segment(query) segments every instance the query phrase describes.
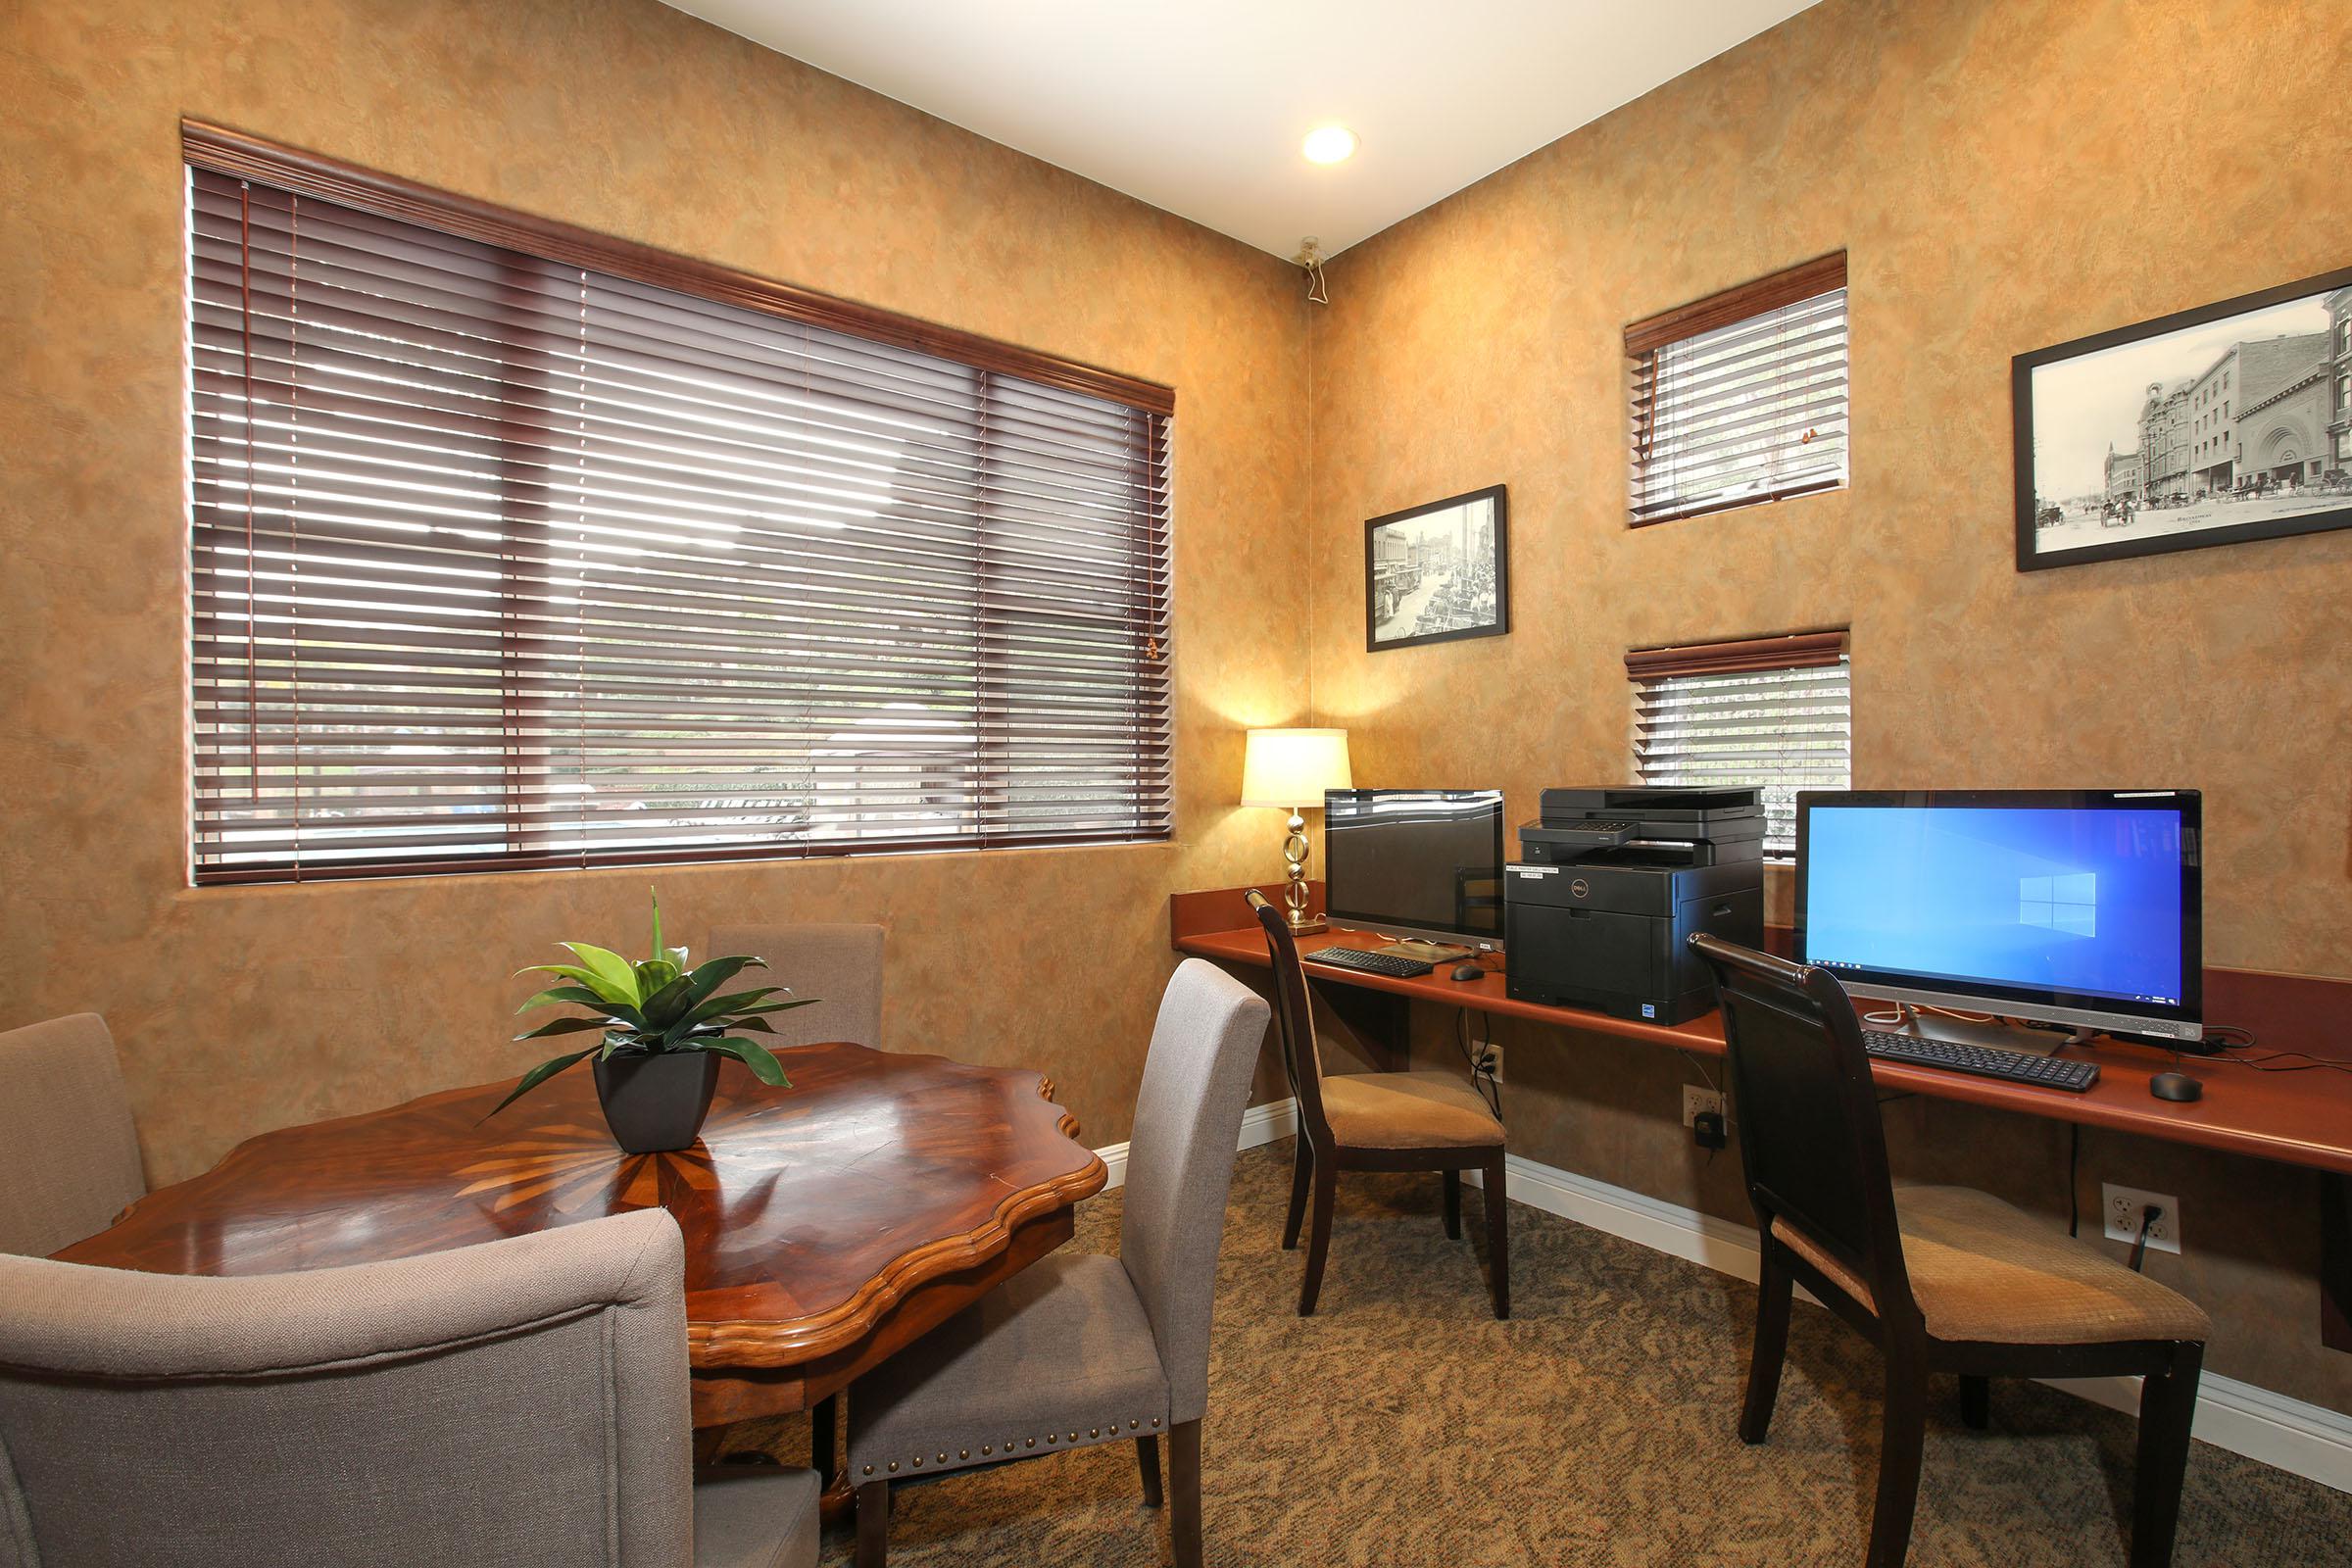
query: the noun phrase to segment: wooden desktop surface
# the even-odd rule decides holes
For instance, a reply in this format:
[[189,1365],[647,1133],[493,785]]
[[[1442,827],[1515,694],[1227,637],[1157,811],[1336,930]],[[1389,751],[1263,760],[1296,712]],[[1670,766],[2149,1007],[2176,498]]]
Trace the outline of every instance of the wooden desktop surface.
[[[2250,1028],[2258,1041],[2250,1051],[2217,1057],[2180,1057],[2167,1050],[2105,1040],[2065,1053],[2100,1065],[2100,1080],[2085,1094],[2037,1088],[1934,1068],[1875,1061],[1873,1077],[1882,1087],[2352,1175],[2352,1072],[2327,1069],[2268,1072],[2234,1056],[2292,1051],[2352,1063],[2352,982],[2209,968],[2205,1011],[2209,1024]],[[1299,940],[1310,978],[1323,984],[1367,988],[1408,999],[1714,1055],[1724,1053],[1720,1016],[1712,1012],[1679,1025],[1667,1026],[1510,999],[1500,968],[1464,983],[1449,978],[1453,963],[1439,963],[1429,975],[1403,979],[1315,965],[1310,954],[1323,946],[1380,947],[1386,938],[1337,928]],[[1172,945],[1181,953],[1235,963],[1268,966],[1264,938],[1238,888],[1173,896],[1171,903]],[[2203,1099],[2185,1103],[2159,1101],[2148,1090],[2151,1077],[2176,1066],[2204,1081]],[[1279,885],[1259,889],[1279,902]]]

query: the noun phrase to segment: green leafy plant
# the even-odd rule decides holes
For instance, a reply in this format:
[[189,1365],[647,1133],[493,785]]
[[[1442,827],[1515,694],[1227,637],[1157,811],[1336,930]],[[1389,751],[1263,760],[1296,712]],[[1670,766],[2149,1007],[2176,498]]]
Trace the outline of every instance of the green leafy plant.
[[738,1058],[765,1084],[790,1087],[782,1066],[767,1047],[746,1035],[774,1033],[766,1015],[809,1004],[818,999],[773,1000],[790,992],[780,985],[721,994],[720,988],[747,968],[766,968],[763,958],[746,956],[717,956],[688,971],[685,950],[663,947],[658,893],[653,900],[651,958],[636,962],[589,943],[562,943],[577,963],[529,965],[516,974],[551,973],[569,982],[539,992],[517,1008],[517,1013],[548,1004],[576,1004],[590,1009],[588,1014],[563,1017],[514,1038],[521,1041],[597,1030],[603,1035],[598,1045],[553,1057],[532,1068],[489,1114],[493,1115],[560,1072],[589,1057],[695,1052],[713,1053]]

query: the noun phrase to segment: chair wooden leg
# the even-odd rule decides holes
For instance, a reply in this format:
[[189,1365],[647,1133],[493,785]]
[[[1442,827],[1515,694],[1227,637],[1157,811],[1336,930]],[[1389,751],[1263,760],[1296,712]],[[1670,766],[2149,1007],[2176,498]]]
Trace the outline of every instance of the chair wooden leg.
[[1302,1128],[1295,1138],[1294,1171],[1283,1241],[1283,1250],[1296,1250],[1305,1210],[1313,1162],[1311,1144]]
[[1171,1427],[1170,1477],[1174,1497],[1171,1519],[1175,1568],[1200,1568],[1203,1559],[1200,1476],[1201,1466],[1201,1423],[1196,1420]]
[[2130,1561],[2132,1568],[2168,1568],[2172,1561],[2201,1368],[2202,1345],[2180,1346],[2171,1374],[2144,1378],[2137,1444],[2133,1524]]
[[1908,1550],[1916,1503],[1925,1430],[1926,1378],[1923,1371],[1892,1355],[1887,1364],[1882,1447],[1867,1568],[1902,1568]]
[[1313,1202],[1307,1252],[1298,1310],[1299,1316],[1312,1316],[1318,1297],[1328,1251],[1336,1199],[1336,1172],[1331,1161],[1318,1161],[1313,1172]]
[[1962,1418],[1965,1425],[1973,1430],[1985,1431],[1989,1425],[1989,1377],[1964,1374],[1960,1379]]
[[811,1465],[823,1482],[830,1485],[835,1476],[839,1398],[838,1395],[821,1398],[810,1408],[810,1444]]
[[887,1544],[890,1504],[890,1485],[886,1482],[872,1482],[856,1488],[856,1568],[886,1568]]
[[1498,1320],[1508,1320],[1510,1313],[1508,1226],[1506,1177],[1502,1157],[1499,1153],[1483,1167],[1483,1202],[1488,1237],[1494,1316]]
[[1447,1170],[1443,1173],[1444,1187],[1444,1218],[1446,1235],[1450,1240],[1459,1240],[1461,1235],[1460,1215],[1461,1209],[1461,1176],[1459,1170]]
[[1143,1437],[1137,1441],[1137,1449],[1144,1500],[1146,1507],[1157,1508],[1163,1505],[1163,1496],[1157,1439],[1155,1435]]
[[1785,1358],[1792,1292],[1792,1279],[1777,1261],[1769,1246],[1763,1253],[1758,1284],[1758,1310],[1743,1406],[1738,1430],[1743,1443],[1756,1446],[1765,1443],[1776,1403]]

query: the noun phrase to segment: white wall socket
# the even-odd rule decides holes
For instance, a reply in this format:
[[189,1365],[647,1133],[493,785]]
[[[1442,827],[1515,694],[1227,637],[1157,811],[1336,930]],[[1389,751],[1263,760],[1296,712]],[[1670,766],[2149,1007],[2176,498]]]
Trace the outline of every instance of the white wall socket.
[[2173,1196],[2102,1182],[2102,1208],[2105,1238],[2128,1245],[2139,1238],[2144,1211],[2152,1204],[2162,1209],[2160,1217],[2147,1228],[2147,1250],[2180,1253],[2179,1200]]
[[1504,1078],[1503,1057],[1503,1047],[1498,1043],[1493,1041],[1473,1042],[1473,1055],[1478,1058],[1483,1052],[1483,1059],[1489,1064],[1489,1074],[1494,1082],[1500,1084]]
[[1682,1122],[1686,1128],[1693,1127],[1695,1116],[1702,1112],[1723,1113],[1723,1097],[1719,1091],[1687,1085],[1683,1088]]

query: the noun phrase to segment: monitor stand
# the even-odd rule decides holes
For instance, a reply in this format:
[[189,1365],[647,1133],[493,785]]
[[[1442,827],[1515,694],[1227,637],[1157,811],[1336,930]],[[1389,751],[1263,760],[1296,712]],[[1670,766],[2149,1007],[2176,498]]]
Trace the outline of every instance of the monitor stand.
[[1372,951],[1432,963],[1465,959],[1474,956],[1474,950],[1467,947],[1437,943],[1418,939],[1400,939],[1387,944]]
[[1901,1015],[1901,1022],[1893,1025],[1864,1023],[1864,1027],[1900,1035],[2004,1050],[2045,1058],[2070,1046],[2088,1042],[2092,1032],[2079,1029],[2069,1036],[1996,1021],[1981,1022],[1923,1011],[1910,1003],[1891,1003]]

